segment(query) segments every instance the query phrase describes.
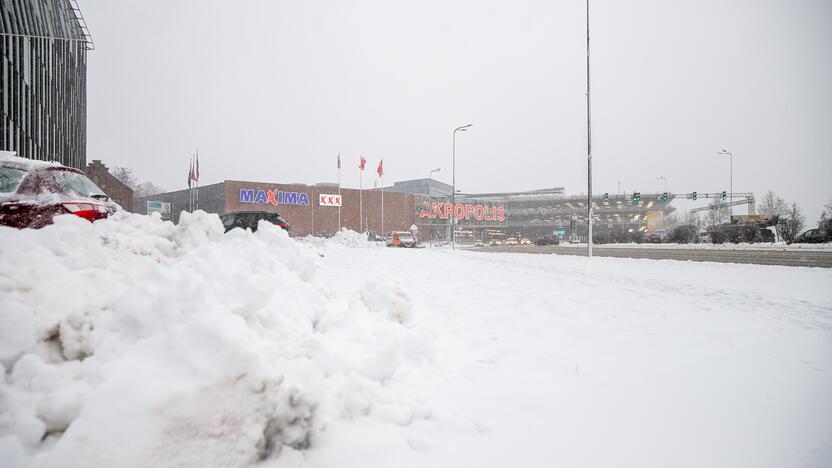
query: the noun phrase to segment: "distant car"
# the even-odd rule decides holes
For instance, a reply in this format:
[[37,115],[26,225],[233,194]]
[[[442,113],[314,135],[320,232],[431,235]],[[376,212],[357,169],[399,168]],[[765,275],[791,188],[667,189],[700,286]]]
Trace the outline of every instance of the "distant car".
[[55,163],[50,163],[12,156],[7,154],[0,156],[0,225],[18,228],[41,228],[52,223],[55,216],[71,214],[92,221],[107,218],[120,208],[102,190],[86,177],[82,171]]
[[514,246],[518,245],[518,242],[516,238],[507,238],[505,244],[507,246]]
[[533,243],[527,238],[522,238],[520,242],[521,245],[530,245]]
[[491,240],[490,238],[489,245],[492,246],[498,246],[502,244],[501,240],[500,239],[492,238]]
[[253,211],[249,212],[239,212],[227,213],[220,216],[222,222],[226,232],[236,228],[249,229],[254,233],[257,229],[259,221],[263,220],[280,227],[288,232],[290,231],[290,227],[287,221],[277,213],[269,212],[258,212]]
[[647,234],[646,239],[647,243],[662,243],[666,241],[667,237],[667,230],[660,229]]
[[795,237],[792,243],[821,243],[828,242],[832,241],[832,233],[818,228],[807,230]]
[[475,239],[474,246],[477,247],[482,247],[483,245],[483,241],[481,239],[477,239],[476,241]]
[[535,240],[534,244],[538,246],[555,245],[559,245],[559,238],[557,237],[542,237]]
[[387,247],[399,247],[412,248],[416,247],[417,241],[413,236],[411,232],[405,231],[393,231],[391,235],[387,242]]

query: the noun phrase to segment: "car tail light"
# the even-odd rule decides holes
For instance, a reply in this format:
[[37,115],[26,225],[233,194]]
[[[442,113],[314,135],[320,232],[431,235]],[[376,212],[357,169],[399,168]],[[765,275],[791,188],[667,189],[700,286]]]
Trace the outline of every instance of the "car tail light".
[[99,217],[100,207],[97,205],[89,203],[73,202],[68,202],[61,205],[70,213],[88,220],[93,221]]

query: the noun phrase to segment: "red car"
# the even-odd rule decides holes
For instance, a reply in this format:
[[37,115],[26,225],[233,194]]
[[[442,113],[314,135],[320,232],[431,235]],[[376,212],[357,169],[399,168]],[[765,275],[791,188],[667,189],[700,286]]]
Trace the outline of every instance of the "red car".
[[55,163],[50,163],[0,154],[0,225],[18,228],[40,228],[52,223],[53,216],[68,214],[72,214],[91,221],[108,217],[119,208],[103,191],[87,178],[82,171]]

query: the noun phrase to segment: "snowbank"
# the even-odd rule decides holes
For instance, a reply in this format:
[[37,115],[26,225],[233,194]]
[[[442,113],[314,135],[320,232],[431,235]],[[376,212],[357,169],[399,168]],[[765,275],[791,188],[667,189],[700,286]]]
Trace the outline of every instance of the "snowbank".
[[262,223],[256,233],[237,229],[224,234],[216,215],[184,214],[178,226],[152,217],[122,214],[94,224],[69,216],[39,231],[0,230],[0,466],[7,467],[257,466],[261,468],[314,467],[595,467],[830,466],[832,447],[832,310],[831,269],[479,252],[462,250],[370,248],[352,232],[333,239],[290,239],[282,229]]
[[301,239],[305,242],[324,249],[335,246],[353,248],[377,248],[386,246],[383,242],[369,241],[367,233],[360,233],[343,228],[333,236],[329,238],[314,237],[310,235]]
[[[308,448],[331,420],[369,416],[378,403],[396,406],[406,392],[382,387],[407,357],[400,351],[410,332],[404,325],[411,317],[410,299],[400,290],[360,288],[340,295],[313,281],[321,257],[314,248],[293,241],[282,229],[262,222],[255,233],[236,229],[226,235],[217,215],[183,213],[178,226],[153,217],[122,213],[94,224],[72,216],[57,217],[55,224],[37,231],[0,228],[0,366],[0,455],[4,467],[51,466],[245,466],[289,452]],[[339,245],[367,246],[352,233],[342,232],[333,241]]]

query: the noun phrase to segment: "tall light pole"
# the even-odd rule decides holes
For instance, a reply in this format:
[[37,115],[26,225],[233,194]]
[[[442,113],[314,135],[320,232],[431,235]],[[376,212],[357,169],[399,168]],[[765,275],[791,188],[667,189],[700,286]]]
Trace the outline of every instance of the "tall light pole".
[[661,176],[657,177],[657,180],[663,180],[664,182],[664,186],[665,194],[667,191],[667,180],[664,176]]
[[473,124],[469,124],[455,128],[452,135],[452,198],[453,214],[451,220],[451,225],[452,229],[451,233],[452,241],[452,250],[455,250],[455,226],[456,222],[455,207],[455,196],[456,192],[455,185],[455,137],[457,132],[466,131]]
[[431,195],[432,175],[433,173],[441,171],[441,168],[437,168],[435,169],[430,171],[429,174],[429,178],[428,176],[429,182],[428,186],[427,195],[430,196]]
[[730,171],[729,194],[730,199],[729,202],[729,223],[732,222],[733,194],[733,168],[732,170],[733,164],[733,154],[725,149],[723,149],[717,153],[719,154],[728,155],[730,159]]
[[586,15],[587,29],[587,89],[586,93],[587,99],[587,153],[588,175],[588,200],[587,204],[588,232],[587,257],[592,257],[593,233],[592,234],[593,220],[592,193],[592,164],[591,141],[591,117],[590,94],[590,41],[589,18],[589,0],[587,0],[587,11]]

